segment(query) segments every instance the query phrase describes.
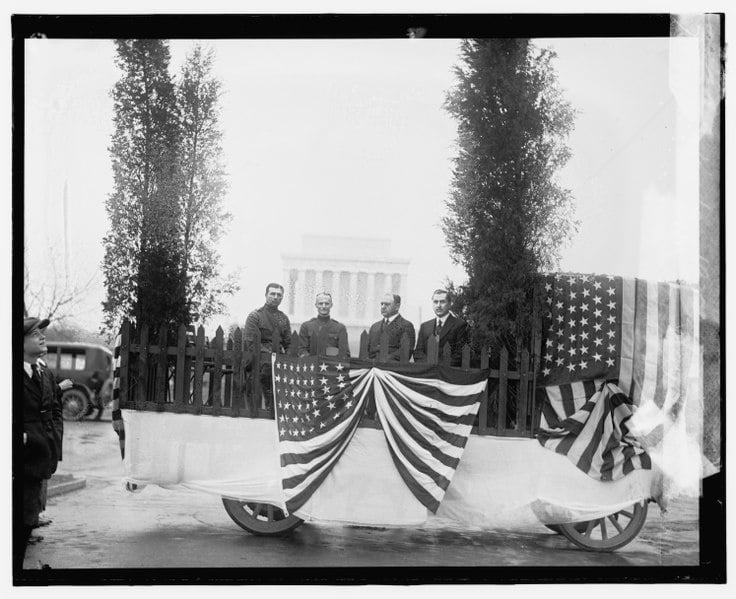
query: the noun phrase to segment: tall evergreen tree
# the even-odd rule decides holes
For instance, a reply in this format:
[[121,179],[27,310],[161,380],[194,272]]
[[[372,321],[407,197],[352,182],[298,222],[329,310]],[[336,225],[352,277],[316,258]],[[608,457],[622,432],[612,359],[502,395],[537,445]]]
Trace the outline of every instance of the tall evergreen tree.
[[181,322],[186,319],[184,289],[180,276],[181,254],[179,240],[178,205],[180,179],[178,162],[179,130],[174,86],[168,71],[170,53],[165,40],[116,40],[116,64],[123,73],[113,90],[115,128],[110,149],[114,179],[114,190],[107,200],[106,206],[111,226],[103,241],[105,250],[103,266],[107,295],[103,303],[106,330],[115,331],[124,317],[133,317],[139,324],[148,323],[155,331],[163,323]]
[[114,176],[114,189],[106,204],[111,227],[104,239],[105,254],[103,264],[107,294],[104,306],[106,331],[114,333],[124,318],[131,318],[139,324],[149,324],[153,336],[162,323],[171,327],[204,319],[222,308],[221,295],[238,289],[233,280],[219,278],[219,257],[214,247],[228,218],[220,204],[226,188],[220,160],[220,134],[218,123],[219,82],[211,76],[212,55],[203,53],[198,46],[187,59],[179,85],[175,84],[169,73],[170,54],[166,40],[116,40],[116,63],[123,74],[113,89],[115,129],[110,149]]
[[555,268],[563,244],[575,230],[571,194],[556,183],[555,174],[570,156],[565,142],[574,123],[574,111],[562,97],[552,63],[555,53],[537,47],[525,39],[468,39],[461,43],[461,63],[455,69],[457,84],[447,95],[445,107],[457,121],[459,153],[455,159],[451,195],[447,203],[448,214],[443,220],[443,230],[454,260],[465,268],[468,276],[467,284],[457,287],[460,307],[472,325],[476,346],[506,347],[515,354],[528,342],[532,326],[533,291],[539,272]]
[[216,249],[216,243],[222,235],[224,226],[232,216],[224,212],[221,202],[226,190],[225,175],[220,161],[222,134],[219,127],[219,109],[220,83],[212,74],[213,50],[203,51],[200,45],[196,45],[183,66],[180,82],[177,86],[177,101],[179,109],[181,142],[180,149],[181,176],[182,180],[180,204],[182,245],[181,277],[184,282],[188,314],[193,318],[201,321],[223,310],[222,295],[235,292],[237,286],[231,277],[220,278],[220,257]]

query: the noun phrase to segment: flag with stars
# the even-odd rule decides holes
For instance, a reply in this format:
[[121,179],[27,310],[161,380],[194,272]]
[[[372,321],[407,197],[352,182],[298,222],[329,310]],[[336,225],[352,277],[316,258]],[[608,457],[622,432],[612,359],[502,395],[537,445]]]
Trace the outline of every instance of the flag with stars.
[[581,380],[606,379],[617,379],[620,364],[621,334],[622,281],[620,277],[567,275],[555,275],[546,277],[545,288],[546,317],[542,320],[546,336],[542,350],[542,379],[545,386],[565,384]]
[[308,500],[336,464],[350,442],[369,403],[374,406],[395,465],[404,481],[417,499],[433,512],[437,510],[465,447],[488,375],[487,371],[466,372],[438,365],[382,364],[378,367],[369,361],[343,360],[336,357],[296,357],[273,354],[272,362],[282,482],[286,506],[289,513],[297,510]]
[[697,343],[696,293],[690,287],[672,283],[654,283],[639,279],[596,275],[556,274],[545,277],[544,290],[543,342],[539,383],[544,394],[538,439],[546,447],[568,456],[580,469],[601,480],[616,480],[634,469],[652,467],[640,435],[631,434],[632,415],[643,403],[652,405],[656,413],[660,437],[663,422],[675,420],[686,396],[685,389],[695,355],[693,349]]
[[365,395],[357,399],[353,393],[355,381],[350,378],[349,361],[327,358],[307,357],[301,358],[272,354],[273,380],[282,474],[282,482],[287,510],[292,512],[302,506],[330,472],[352,438],[360,420],[365,402]]

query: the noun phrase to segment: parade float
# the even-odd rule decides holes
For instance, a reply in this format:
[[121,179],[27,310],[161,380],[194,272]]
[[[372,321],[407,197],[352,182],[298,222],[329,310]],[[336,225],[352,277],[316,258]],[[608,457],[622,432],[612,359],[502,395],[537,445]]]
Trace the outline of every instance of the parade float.
[[644,525],[651,501],[665,511],[669,498],[685,493],[697,496],[701,478],[709,473],[700,445],[702,430],[702,375],[697,290],[684,285],[597,275],[558,274],[545,277],[532,347],[512,357],[504,348],[497,354],[463,348],[461,366],[450,366],[450,348],[440,351],[436,337],[429,340],[427,363],[413,363],[408,339],[403,339],[399,361],[389,361],[384,338],[378,358],[367,360],[367,335],[362,336],[359,357],[271,354],[273,401],[267,401],[259,382],[261,353],[248,351],[239,328],[227,340],[221,327],[210,340],[201,326],[193,333],[182,325],[174,336],[166,326],[155,332],[124,322],[116,349],[115,397],[118,404],[113,423],[120,437],[127,489],[141,492],[148,485],[192,489],[220,497],[229,516],[242,528],[256,535],[284,535],[311,521],[373,526],[421,527],[432,520],[473,530],[507,529],[530,524],[543,525],[587,551],[614,551],[632,541]]

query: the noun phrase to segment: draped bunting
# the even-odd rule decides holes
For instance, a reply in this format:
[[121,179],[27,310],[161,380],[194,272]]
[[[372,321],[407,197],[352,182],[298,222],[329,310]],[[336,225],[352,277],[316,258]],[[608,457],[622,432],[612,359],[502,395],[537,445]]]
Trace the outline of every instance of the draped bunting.
[[[701,367],[698,330],[698,293],[692,286],[610,276],[569,274],[546,276],[544,301],[547,307],[543,319],[542,376],[538,379],[543,395],[542,417],[538,437],[543,446],[565,455],[582,470],[601,480],[616,480],[637,468],[651,469],[652,461],[647,453],[663,454],[662,444],[670,431],[683,430],[685,415],[689,413],[690,441],[696,439],[703,415],[695,413],[700,400]],[[690,459],[699,461],[687,470],[690,484],[702,474],[699,451]],[[684,474],[670,469],[669,476],[684,478]]]
[[416,498],[432,512],[436,512],[458,464],[478,410],[480,396],[487,383],[487,372],[450,370],[446,367],[408,364],[377,367],[367,362],[325,357],[298,358],[273,354],[273,374],[283,487],[288,511],[298,510],[318,488],[347,447],[368,405],[373,407],[382,426],[392,459],[402,479]]

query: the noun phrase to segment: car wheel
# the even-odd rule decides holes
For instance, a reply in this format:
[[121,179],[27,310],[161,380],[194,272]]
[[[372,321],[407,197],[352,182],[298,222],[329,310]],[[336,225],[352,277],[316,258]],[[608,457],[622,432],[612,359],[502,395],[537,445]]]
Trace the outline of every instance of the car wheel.
[[62,416],[64,420],[71,421],[78,421],[83,419],[88,412],[90,405],[87,395],[79,389],[73,388],[64,392],[62,396]]

